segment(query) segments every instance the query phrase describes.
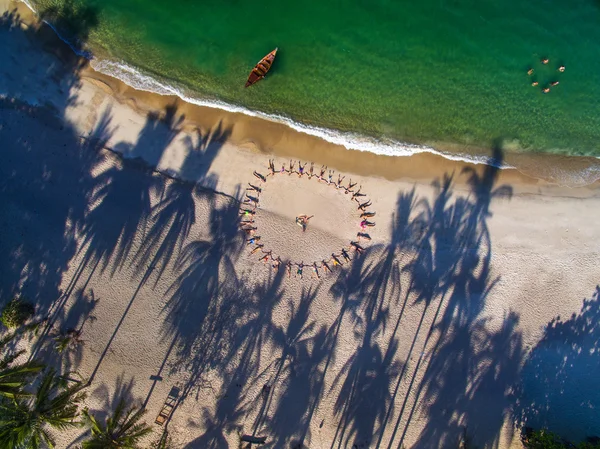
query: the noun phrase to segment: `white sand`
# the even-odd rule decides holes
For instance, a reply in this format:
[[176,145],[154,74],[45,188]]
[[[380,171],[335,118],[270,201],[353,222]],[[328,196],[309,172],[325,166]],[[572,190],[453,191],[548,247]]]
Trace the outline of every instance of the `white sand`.
[[[544,373],[538,373],[528,358],[552,318],[570,319],[594,293],[600,277],[598,231],[600,200],[597,190],[511,185],[512,198],[486,198],[486,181],[473,193],[466,184],[466,174],[456,174],[446,200],[436,185],[343,174],[359,181],[377,213],[370,252],[317,282],[306,269],[304,280],[268,269],[249,253],[235,224],[241,196],[255,169],[265,174],[268,156],[218,140],[224,129],[196,130],[188,122],[170,128],[120,104],[97,82],[73,80],[61,73],[61,62],[41,49],[34,35],[0,29],[0,94],[37,107],[3,102],[0,115],[2,221],[0,225],[2,300],[19,290],[56,316],[56,327],[83,325],[85,347],[61,362],[91,380],[89,408],[108,411],[122,394],[135,404],[147,401],[148,421],[152,423],[173,385],[185,394],[167,426],[177,448],[238,448],[240,433],[264,436],[272,447],[345,448],[456,447],[465,427],[477,447],[520,447],[512,425],[512,412],[525,414],[559,384],[564,369],[548,369],[554,359],[579,362],[567,340],[542,347]],[[322,184],[286,175],[266,182],[257,219],[263,237],[282,258],[317,261],[346,244],[357,231],[356,207],[344,194]],[[597,365],[591,358],[576,378],[566,377],[565,391],[586,390],[590,406],[563,396],[544,418],[569,437],[598,434]],[[546,390],[519,392],[518,385],[540,375],[551,378]],[[221,192],[203,191],[148,170],[148,166]],[[106,136],[104,147],[143,161],[131,162],[90,143],[89,136]],[[316,215],[304,235],[292,220],[299,213]],[[69,447],[78,432],[59,435],[61,447]],[[446,173],[440,171],[431,175],[440,184]],[[492,172],[479,174],[491,183]],[[276,167],[288,161],[276,157]]]

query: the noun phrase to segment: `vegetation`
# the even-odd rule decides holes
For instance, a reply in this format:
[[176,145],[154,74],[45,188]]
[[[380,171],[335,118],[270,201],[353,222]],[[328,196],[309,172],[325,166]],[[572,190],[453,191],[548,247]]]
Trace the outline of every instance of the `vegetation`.
[[15,360],[25,351],[11,351],[9,345],[14,339],[17,334],[13,332],[5,335],[0,339],[0,397],[10,398],[13,399],[19,395],[25,395],[23,388],[31,379],[34,376],[41,371],[44,365],[34,362],[27,362],[18,364],[14,364]]
[[0,317],[0,321],[8,328],[10,329],[18,327],[24,324],[35,312],[35,308],[31,303],[24,301],[20,298],[14,298],[4,308]]
[[140,449],[139,443],[141,439],[152,431],[151,427],[140,421],[146,410],[132,408],[125,412],[125,401],[121,398],[114,412],[112,417],[108,417],[105,424],[99,423],[92,414],[86,409],[83,413],[86,422],[90,427],[93,436],[82,444],[83,449]]
[[55,344],[55,348],[58,353],[61,354],[67,350],[76,348],[81,345],[86,344],[82,338],[82,330],[74,329],[71,328],[67,330],[59,332],[53,335],[53,339]]
[[588,439],[588,441],[582,442],[577,445],[571,443],[563,439],[556,434],[545,429],[537,430],[527,429],[526,434],[523,439],[524,444],[527,449],[600,449],[600,441],[591,441],[598,439],[592,438]]
[[35,393],[29,396],[18,396],[10,401],[6,400],[0,403],[0,440],[5,448],[12,448],[35,449],[46,446],[54,449],[55,443],[46,428],[50,427],[60,431],[81,425],[77,420],[79,403],[85,398],[81,385],[71,386],[52,369],[48,369],[43,376]]

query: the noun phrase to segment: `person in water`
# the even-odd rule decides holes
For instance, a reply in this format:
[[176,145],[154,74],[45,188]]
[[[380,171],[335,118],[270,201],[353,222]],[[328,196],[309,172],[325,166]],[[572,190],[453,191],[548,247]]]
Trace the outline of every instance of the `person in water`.
[[550,86],[555,86],[559,84],[559,81],[555,81],[550,83],[552,85]]
[[534,69],[532,68],[530,68],[527,73],[529,76],[533,75],[534,71]]
[[548,93],[550,92],[550,88],[548,87],[547,87],[543,89],[543,93]]
[[534,87],[539,85],[539,82],[535,81],[533,83],[532,81],[532,86],[534,86]]
[[565,66],[563,65],[561,65],[558,69],[559,72],[564,72],[565,70]]
[[541,63],[545,65],[546,64],[548,64],[549,60],[548,58],[543,58],[541,61]]

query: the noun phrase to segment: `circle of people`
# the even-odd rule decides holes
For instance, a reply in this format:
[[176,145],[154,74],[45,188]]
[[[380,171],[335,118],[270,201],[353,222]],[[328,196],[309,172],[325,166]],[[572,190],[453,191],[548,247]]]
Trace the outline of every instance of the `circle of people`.
[[[558,80],[554,80],[549,83],[542,88],[542,92],[545,94],[550,92],[551,88],[560,84]],[[529,68],[527,72],[528,76],[532,77],[535,73],[534,68]],[[560,65],[556,70],[561,73],[565,71],[565,65]],[[542,65],[546,65],[550,62],[548,58],[544,58],[540,61]],[[534,78],[531,84],[533,87],[537,87],[540,83]]]
[[[258,179],[260,185],[249,183],[240,210],[241,219],[240,224],[241,230],[247,235],[246,244],[253,247],[250,251],[250,256],[260,252],[259,260],[276,270],[285,267],[289,278],[295,266],[296,276],[303,278],[304,268],[312,270],[312,277],[319,279],[322,273],[329,274],[336,267],[340,267],[353,260],[348,251],[353,251],[356,257],[366,250],[361,244],[361,240],[370,241],[372,237],[366,232],[368,227],[374,227],[375,223],[369,220],[377,213],[367,210],[372,204],[370,200],[365,200],[366,194],[361,192],[362,186],[356,187],[357,183],[350,179],[347,185],[343,183],[345,176],[338,175],[336,181],[334,171],[323,165],[317,175],[313,161],[306,170],[307,163],[290,160],[289,165],[283,164],[280,169],[276,169],[274,159],[269,159],[268,174],[264,175],[256,171],[252,174]],[[351,201],[355,201],[360,212],[360,225],[361,231],[357,232],[356,240],[352,240],[349,246],[342,248],[339,253],[332,253],[330,258],[307,264],[288,261],[284,263],[279,256],[275,256],[271,250],[266,250],[261,242],[261,237],[256,234],[258,230],[254,219],[259,203],[259,199],[263,189],[262,185],[266,183],[270,176],[285,175],[289,176],[296,175],[300,178],[304,176],[312,180],[314,177],[318,181],[339,190],[350,196]],[[313,217],[302,214],[295,217],[296,224],[306,231],[309,221]]]

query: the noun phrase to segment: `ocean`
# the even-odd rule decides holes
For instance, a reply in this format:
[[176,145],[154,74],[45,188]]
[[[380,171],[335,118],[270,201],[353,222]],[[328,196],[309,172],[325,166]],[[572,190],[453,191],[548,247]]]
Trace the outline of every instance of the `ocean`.
[[[597,44],[600,40],[600,0],[394,0],[357,0],[337,1],[307,0],[302,2],[223,0],[34,0],[33,6],[66,35],[84,40],[95,57],[93,66],[138,88],[165,93],[175,93],[189,100],[275,119],[355,149],[400,155],[447,146],[488,147],[499,144],[506,152],[600,156],[600,60],[597,56]],[[244,83],[254,64],[275,47],[280,48],[276,60],[266,79],[245,90]]]

